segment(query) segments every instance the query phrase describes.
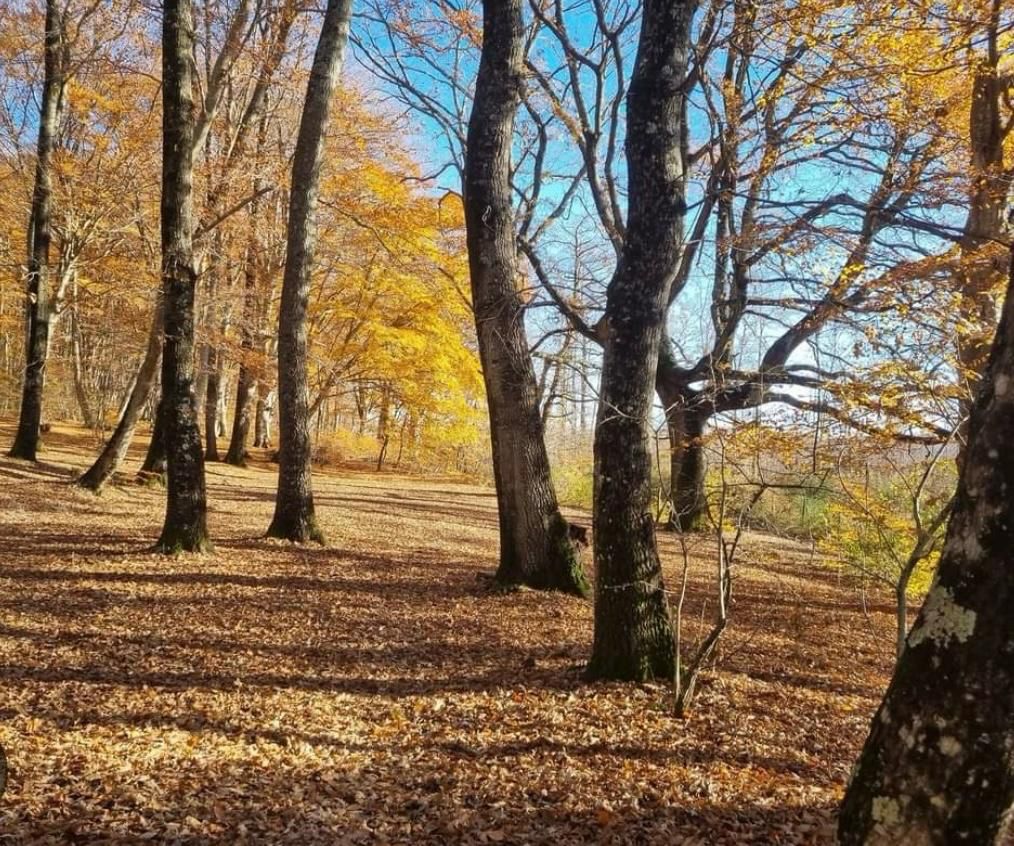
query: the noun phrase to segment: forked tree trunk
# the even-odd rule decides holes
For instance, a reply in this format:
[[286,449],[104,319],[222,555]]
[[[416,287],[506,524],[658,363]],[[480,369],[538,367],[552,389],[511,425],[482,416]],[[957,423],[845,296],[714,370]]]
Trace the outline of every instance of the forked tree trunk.
[[165,0],[163,15],[163,161],[161,211],[162,281],[165,301],[162,400],[167,460],[167,506],[164,524],[157,548],[164,552],[199,551],[211,548],[206,519],[207,512],[204,463],[200,432],[195,413],[193,348],[194,344],[194,301],[197,278],[192,245],[193,225],[192,190],[194,123],[192,84],[193,21],[192,0]]
[[49,266],[51,235],[51,159],[58,126],[62,81],[63,21],[56,0],[47,0],[44,46],[44,77],[38,133],[36,169],[29,226],[28,261],[28,329],[19,423],[10,453],[12,457],[36,461],[41,428],[46,363],[49,346],[50,318],[50,270]]
[[656,390],[663,406],[668,431],[670,472],[669,493],[671,509],[668,526],[677,531],[695,531],[704,527],[707,508],[705,485],[706,461],[703,438],[707,415],[697,408],[699,398],[690,386],[664,379],[660,371],[656,380]]
[[92,466],[76,481],[78,485],[97,492],[116,471],[122,463],[130,446],[137,423],[154,385],[161,358],[163,325],[163,302],[160,294],[155,306],[147,348],[116,428]]
[[523,304],[517,289],[517,253],[510,180],[513,129],[522,86],[524,35],[521,0],[485,0],[482,53],[468,130],[464,182],[464,201],[473,306],[490,419],[493,465],[498,504],[500,552],[497,580],[504,585],[521,585],[587,595],[589,588],[556,498],[540,414],[537,383],[525,328]]
[[944,546],[934,583],[910,632],[894,676],[878,712],[844,800],[839,821],[839,841],[846,846],[857,844],[983,844],[1003,843],[1014,803],[1014,567],[1010,553],[1014,542],[1014,292],[1014,260],[1002,318],[971,415],[969,437]]
[[655,392],[655,378],[669,292],[679,260],[685,211],[685,83],[689,54],[691,24],[695,8],[694,0],[645,0],[636,62],[627,98],[628,225],[621,256],[607,294],[606,317],[609,330],[604,352],[600,400],[594,442],[594,537],[597,574],[594,643],[588,673],[590,677],[622,680],[671,679],[675,671],[674,637],[656,543],[652,506],[649,416]]
[[333,93],[338,79],[348,37],[351,12],[351,0],[329,0],[310,75],[294,153],[287,234],[287,249],[279,317],[278,344],[279,400],[280,421],[279,476],[274,516],[267,535],[299,542],[324,540],[315,517],[311,475],[311,446],[308,415],[307,331],[306,324],[307,304],[316,243],[316,209],[324,144]]

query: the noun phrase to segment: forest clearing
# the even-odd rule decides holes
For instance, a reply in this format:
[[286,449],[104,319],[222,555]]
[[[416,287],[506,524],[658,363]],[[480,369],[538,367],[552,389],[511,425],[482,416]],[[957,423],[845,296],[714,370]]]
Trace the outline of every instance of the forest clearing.
[[[891,668],[891,607],[871,595],[865,611],[855,587],[812,562],[804,545],[750,535],[734,588],[734,624],[688,718],[675,719],[665,685],[584,684],[580,675],[590,649],[591,606],[581,599],[534,591],[497,595],[480,576],[496,567],[496,514],[493,490],[449,481],[349,470],[317,475],[318,514],[334,544],[303,549],[261,537],[272,505],[273,470],[262,452],[246,470],[217,464],[207,475],[216,553],[168,560],[149,550],[160,524],[162,491],[128,482],[98,497],[68,484],[87,464],[94,436],[83,428],[59,426],[46,436],[45,461],[37,467],[1,458],[0,741],[9,751],[13,776],[0,810],[0,843],[514,843],[548,844],[613,843],[829,843],[835,806]],[[713,542],[702,536],[693,559],[689,619],[701,617]],[[660,535],[666,579],[677,585],[681,559],[672,536]]]

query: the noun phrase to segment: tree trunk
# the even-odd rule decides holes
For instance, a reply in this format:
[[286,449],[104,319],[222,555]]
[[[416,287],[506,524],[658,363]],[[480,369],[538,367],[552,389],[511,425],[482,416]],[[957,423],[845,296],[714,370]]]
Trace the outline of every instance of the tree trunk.
[[628,226],[621,255],[607,294],[606,316],[609,330],[604,352],[599,409],[595,432],[594,529],[597,576],[594,643],[588,671],[589,677],[624,680],[671,679],[675,672],[674,634],[663,583],[651,508],[651,457],[649,416],[655,392],[656,371],[669,293],[679,260],[685,211],[685,81],[688,62],[691,26],[695,5],[693,0],[646,0],[636,62],[627,99]]
[[[130,446],[137,422],[152,390],[161,359],[163,324],[163,302],[160,294],[154,312],[147,348],[116,428],[101,453],[90,468],[77,481],[78,485],[97,492],[120,466]],[[153,443],[156,436],[153,431]]]
[[192,90],[193,17],[191,0],[165,0],[163,16],[163,158],[161,210],[162,278],[165,303],[162,375],[162,400],[167,460],[167,507],[165,520],[157,548],[166,553],[209,550],[204,462],[200,432],[195,413],[193,348],[194,344],[194,301],[197,278],[192,240],[194,230],[192,200],[194,109]]
[[217,347],[209,346],[208,351],[208,369],[207,388],[205,406],[205,438],[206,444],[205,461],[220,461],[217,441],[219,421],[221,374],[220,353]]
[[841,844],[990,844],[1002,842],[1014,802],[1014,722],[1011,718],[1014,701],[1014,570],[1009,553],[1014,543],[1014,461],[1010,455],[1014,440],[1014,259],[1002,319],[971,415],[969,437],[945,542],[934,583],[912,629],[845,796],[838,825]]
[[703,439],[705,421],[702,415],[687,408],[687,400],[682,398],[672,404],[664,399],[667,428],[670,441],[670,494],[671,508],[669,524],[673,529],[684,532],[701,530],[704,526],[707,509],[705,485],[706,461]]
[[44,48],[44,77],[37,147],[37,156],[28,241],[28,329],[25,356],[26,362],[18,427],[10,453],[12,457],[36,461],[41,427],[46,362],[49,345],[50,319],[50,271],[49,267],[51,236],[51,159],[58,126],[62,82],[63,23],[56,0],[47,0]]
[[100,423],[97,417],[88,394],[85,378],[81,337],[81,330],[78,312],[78,303],[75,295],[75,301],[72,307],[71,320],[72,364],[75,396],[80,410],[83,424],[88,428],[95,429]]
[[523,304],[517,290],[517,252],[510,180],[513,129],[522,86],[524,35],[521,0],[485,0],[482,53],[468,130],[464,183],[464,200],[472,296],[481,362],[489,409],[493,465],[498,504],[500,552],[497,580],[504,585],[522,585],[588,595],[588,584],[556,499],[544,437],[535,373],[525,329]]
[[272,391],[263,392],[261,384],[257,383],[257,396],[255,420],[255,429],[254,446],[258,448],[271,448],[271,427],[273,411]]
[[164,480],[167,470],[167,456],[165,432],[166,428],[165,413],[163,399],[160,395],[157,405],[148,449],[144,460],[138,474],[140,481],[156,477]]
[[[242,313],[240,324],[240,345],[241,349],[232,432],[226,462],[236,466],[244,466],[247,454],[247,446],[251,425],[251,407],[256,391],[256,379],[249,360],[255,348],[256,325],[260,311],[258,299],[258,285],[261,267],[260,239],[258,229],[260,203],[255,199],[251,204],[249,218],[249,232],[244,271],[244,289]],[[259,160],[264,141],[265,122],[261,119],[255,161]],[[253,184],[255,193],[263,186],[259,177]]]
[[278,355],[280,427],[279,477],[274,516],[267,535],[299,542],[325,540],[315,518],[311,474],[311,444],[309,430],[306,314],[316,241],[316,211],[321,163],[332,97],[339,75],[349,31],[351,0],[329,0],[310,75],[294,154],[289,209],[286,256],[279,317]]

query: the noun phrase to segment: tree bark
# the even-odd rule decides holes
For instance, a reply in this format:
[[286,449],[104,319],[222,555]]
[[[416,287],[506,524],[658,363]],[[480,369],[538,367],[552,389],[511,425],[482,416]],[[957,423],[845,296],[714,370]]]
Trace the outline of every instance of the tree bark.
[[195,412],[193,347],[194,343],[194,302],[197,277],[193,252],[193,167],[194,107],[192,87],[193,17],[191,0],[165,0],[163,15],[163,155],[161,212],[162,280],[165,301],[162,376],[162,402],[167,460],[167,506],[164,524],[157,548],[166,553],[207,550],[211,548],[206,519],[207,511],[204,462],[200,432]]
[[36,168],[29,227],[28,250],[28,327],[26,351],[26,362],[18,427],[10,453],[11,457],[36,461],[40,437],[46,362],[49,345],[50,321],[50,270],[49,266],[51,237],[51,160],[59,122],[59,109],[62,85],[63,21],[56,0],[47,0],[44,47],[44,77],[38,135]]
[[257,396],[255,420],[255,427],[254,446],[258,448],[271,448],[271,426],[273,410],[272,393],[271,389],[265,392],[261,383],[257,383]]
[[279,477],[274,516],[266,534],[299,542],[325,540],[315,518],[311,471],[311,444],[308,419],[307,306],[316,242],[316,211],[321,163],[332,98],[339,75],[348,38],[352,0],[329,0],[310,75],[294,154],[288,218],[287,247],[279,317],[278,346],[279,398],[280,422]]
[[482,52],[468,129],[464,181],[464,201],[473,307],[490,418],[492,455],[499,514],[500,558],[496,579],[503,585],[520,585],[586,595],[590,592],[583,568],[569,537],[567,523],[560,512],[550,470],[538,400],[538,389],[525,328],[523,303],[517,290],[517,252],[510,180],[513,129],[522,86],[524,35],[521,0],[485,0]]
[[688,400],[684,397],[673,404],[663,399],[670,445],[670,492],[671,508],[669,524],[674,530],[686,532],[700,530],[704,525],[707,509],[705,482],[707,465],[703,440],[706,416],[687,408]]
[[652,513],[650,428],[649,422],[668,297],[679,262],[685,212],[685,84],[695,0],[646,0],[635,66],[627,98],[627,163],[629,178],[627,231],[618,265],[608,289],[605,319],[608,323],[594,443],[594,529],[597,578],[593,651],[588,670],[589,677],[623,680],[672,679],[675,671],[674,634],[663,584]]
[[1014,569],[1009,553],[1014,543],[1014,462],[1010,452],[1014,441],[1014,260],[999,330],[972,409],[968,441],[945,543],[934,583],[913,626],[846,793],[838,823],[841,844],[990,844],[1002,842],[1014,804],[1014,659]]
[[141,481],[153,478],[158,478],[164,481],[167,470],[167,465],[165,408],[162,396],[160,395],[156,408],[148,449],[144,460],[138,474]]
[[76,481],[78,485],[97,492],[116,471],[122,463],[130,446],[137,423],[154,385],[161,359],[163,324],[163,304],[160,294],[155,306],[147,348],[116,428],[93,465]]
[[71,320],[72,362],[75,397],[78,404],[84,426],[94,430],[100,423],[91,402],[85,382],[85,377],[81,336],[81,329],[78,311],[78,303],[75,295],[75,301],[72,307]]
[[[244,269],[244,288],[242,314],[240,325],[240,345],[241,349],[232,432],[229,449],[225,458],[226,462],[235,466],[245,466],[252,414],[257,385],[255,376],[249,360],[255,348],[256,326],[260,312],[258,293],[261,265],[260,239],[258,230],[259,202],[254,200],[250,208],[248,241]],[[255,161],[259,160],[264,141],[265,121],[261,119]],[[258,177],[253,184],[255,194],[263,185]]]
[[208,346],[208,371],[205,407],[205,439],[206,443],[205,456],[205,461],[219,461],[220,457],[218,449],[218,433],[220,402],[221,372],[220,353],[216,346]]

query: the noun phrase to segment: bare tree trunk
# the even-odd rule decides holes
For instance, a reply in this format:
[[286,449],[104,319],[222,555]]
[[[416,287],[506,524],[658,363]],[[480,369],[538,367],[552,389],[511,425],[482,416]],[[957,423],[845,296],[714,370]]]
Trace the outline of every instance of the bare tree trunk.
[[[240,345],[241,349],[232,432],[229,449],[225,461],[236,466],[244,466],[247,454],[247,444],[251,427],[252,405],[256,392],[256,379],[249,360],[255,348],[256,326],[261,309],[258,300],[258,288],[262,260],[258,228],[260,203],[256,200],[251,204],[249,218],[249,232],[244,271],[244,288],[242,314],[240,325]],[[259,133],[255,161],[259,160],[264,140],[265,124],[262,118]],[[254,179],[254,189],[255,193],[262,187],[261,180]]]
[[468,130],[464,185],[465,213],[473,306],[490,418],[493,465],[499,512],[500,558],[496,579],[504,585],[522,585],[586,595],[590,589],[556,499],[540,414],[537,383],[525,329],[523,304],[517,290],[517,252],[510,180],[513,128],[522,86],[524,35],[521,0],[485,0],[482,53]]
[[841,844],[991,844],[1003,842],[1014,804],[1014,722],[1011,718],[1014,701],[1014,570],[1009,553],[1014,543],[1014,460],[1010,457],[1014,438],[1014,255],[1012,251],[1011,278],[998,332],[971,416],[968,441],[945,543],[934,583],[913,626],[846,793],[838,825]]
[[137,423],[154,385],[161,359],[163,324],[163,302],[160,294],[155,306],[147,348],[116,428],[92,466],[78,479],[77,484],[97,492],[120,466],[130,446]]
[[193,17],[191,0],[165,0],[163,16],[163,160],[161,218],[163,292],[165,300],[162,396],[167,462],[167,507],[164,525],[157,547],[163,552],[200,551],[211,547],[206,520],[207,508],[203,453],[193,391],[194,301],[197,278],[193,252],[192,174],[193,170],[194,110],[192,87]]
[[667,302],[679,261],[685,211],[685,85],[695,0],[645,0],[636,62],[627,99],[627,161],[629,177],[629,217],[621,257],[607,293],[606,317],[609,331],[604,353],[600,401],[595,433],[594,530],[597,575],[594,643],[588,671],[589,677],[625,680],[672,679],[675,671],[674,634],[663,584],[651,508],[651,460],[649,415],[655,392],[655,378]]
[[294,154],[289,209],[286,258],[279,316],[278,348],[280,430],[279,477],[274,516],[267,535],[299,542],[324,540],[314,513],[311,472],[311,448],[308,413],[306,312],[316,243],[316,210],[322,155],[331,102],[347,44],[351,12],[351,0],[329,0],[309,80]]
[[167,457],[165,432],[166,428],[164,399],[160,394],[156,409],[148,449],[144,460],[138,474],[141,481],[156,477],[164,480],[167,470]]
[[71,318],[71,331],[73,378],[75,395],[81,414],[83,424],[89,428],[95,428],[101,422],[97,418],[88,394],[85,378],[81,337],[81,331],[75,282],[75,300],[72,307]]
[[46,364],[50,329],[50,270],[49,266],[51,237],[51,161],[59,120],[62,81],[63,21],[56,0],[47,0],[44,48],[44,77],[37,147],[37,158],[29,230],[28,257],[28,330],[25,354],[26,362],[18,427],[10,453],[12,457],[35,461],[39,446]]
[[206,444],[205,461],[220,461],[217,441],[220,404],[221,368],[219,350],[213,346],[208,347],[208,367],[207,388],[205,406],[205,438]]
[[702,528],[707,511],[705,488],[706,461],[703,438],[707,415],[696,407],[699,398],[688,385],[672,386],[659,377],[655,386],[663,405],[669,438],[670,482],[670,499],[671,509],[669,524],[672,529],[679,531],[695,531]]
[[256,386],[258,391],[256,405],[254,446],[258,448],[269,448],[271,444],[271,427],[273,411],[273,405],[272,390],[264,391],[260,383]]

